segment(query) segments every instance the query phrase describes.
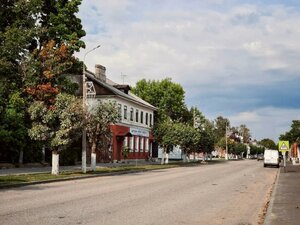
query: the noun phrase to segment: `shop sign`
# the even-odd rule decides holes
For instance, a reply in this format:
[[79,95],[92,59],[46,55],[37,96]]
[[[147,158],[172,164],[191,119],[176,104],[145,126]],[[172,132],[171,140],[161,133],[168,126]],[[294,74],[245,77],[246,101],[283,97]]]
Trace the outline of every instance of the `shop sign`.
[[149,137],[149,131],[145,129],[139,128],[130,128],[130,133],[133,135],[138,136]]

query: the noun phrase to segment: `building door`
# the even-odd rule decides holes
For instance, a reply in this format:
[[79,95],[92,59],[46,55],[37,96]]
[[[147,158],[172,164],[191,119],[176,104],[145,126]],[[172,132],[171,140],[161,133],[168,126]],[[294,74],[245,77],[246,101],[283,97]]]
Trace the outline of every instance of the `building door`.
[[158,158],[158,143],[157,142],[153,142],[152,145],[152,158]]

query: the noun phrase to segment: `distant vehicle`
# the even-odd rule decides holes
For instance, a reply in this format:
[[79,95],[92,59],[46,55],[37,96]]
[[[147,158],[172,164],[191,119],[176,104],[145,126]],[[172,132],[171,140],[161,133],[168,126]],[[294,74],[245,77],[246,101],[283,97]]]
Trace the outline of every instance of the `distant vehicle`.
[[279,167],[280,160],[279,157],[279,151],[277,150],[266,149],[264,152],[264,157],[263,155],[264,161],[264,167],[269,166],[274,166]]
[[264,155],[263,154],[259,154],[257,157],[257,161],[262,160],[264,159]]

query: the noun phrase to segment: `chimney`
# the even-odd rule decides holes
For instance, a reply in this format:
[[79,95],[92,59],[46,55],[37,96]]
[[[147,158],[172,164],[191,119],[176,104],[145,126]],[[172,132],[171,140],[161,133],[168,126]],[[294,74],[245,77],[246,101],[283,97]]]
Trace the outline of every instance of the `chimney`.
[[96,78],[105,83],[106,81],[106,68],[103,66],[99,64],[96,64],[95,67],[95,74]]

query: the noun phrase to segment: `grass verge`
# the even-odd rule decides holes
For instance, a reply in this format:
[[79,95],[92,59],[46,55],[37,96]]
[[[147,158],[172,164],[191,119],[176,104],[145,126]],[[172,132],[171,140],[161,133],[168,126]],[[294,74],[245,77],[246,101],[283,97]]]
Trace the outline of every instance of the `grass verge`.
[[190,163],[188,164],[178,163],[171,163],[173,164],[161,165],[156,164],[154,165],[141,165],[137,166],[133,165],[124,165],[116,167],[111,167],[99,168],[95,171],[89,171],[85,174],[80,171],[68,171],[62,172],[58,175],[52,175],[49,173],[22,174],[18,175],[12,175],[0,176],[0,188],[4,188],[9,187],[16,186],[24,184],[36,183],[46,181],[48,182],[51,181],[67,180],[69,179],[89,177],[93,176],[109,174],[113,175],[114,174],[130,172],[136,172],[152,170],[164,169],[177,167],[181,166],[194,165]]

